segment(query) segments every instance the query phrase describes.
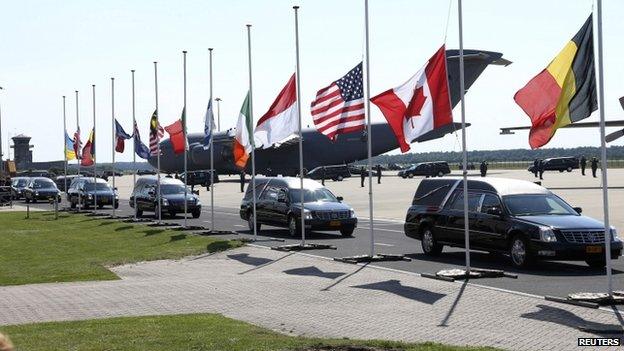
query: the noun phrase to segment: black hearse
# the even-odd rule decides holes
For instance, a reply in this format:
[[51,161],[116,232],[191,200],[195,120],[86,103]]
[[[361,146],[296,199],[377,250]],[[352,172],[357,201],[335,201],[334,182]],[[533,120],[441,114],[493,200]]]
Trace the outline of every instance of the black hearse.
[[345,178],[351,177],[351,174],[347,165],[333,165],[331,166],[326,166],[316,167],[306,174],[306,178],[307,177],[314,180],[320,180],[323,178],[327,180],[331,179],[335,181],[341,181]]
[[11,179],[11,195],[13,199],[19,199],[23,198],[23,193],[24,191],[27,187],[29,183],[29,177],[15,177]]
[[36,202],[39,200],[53,200],[56,198],[58,202],[61,202],[61,197],[60,192],[53,181],[46,177],[34,177],[29,179],[27,186],[23,191],[23,195],[26,203],[32,202]]
[[424,162],[413,165],[403,170],[399,171],[397,175],[403,178],[412,178],[415,176],[420,176],[433,177],[437,176],[441,177],[451,172],[448,163],[444,161],[437,161],[433,162]]
[[[161,177],[160,185],[161,201],[161,212],[166,213],[173,217],[178,213],[184,213],[184,204],[186,200],[187,212],[192,214],[193,218],[200,218],[202,205],[196,192],[192,192],[187,186],[185,199],[185,187],[183,182],[177,179],[165,177]],[[158,198],[157,194],[158,180],[157,176],[144,176],[137,179],[135,186],[129,200],[130,206],[135,209],[137,217],[142,216],[144,211],[153,212],[157,215]],[[134,206],[136,196],[136,209]]]
[[102,209],[105,205],[110,206],[115,208],[119,208],[119,198],[116,187],[114,190],[104,179],[99,178],[85,177],[79,177],[73,179],[67,191],[67,199],[70,203],[70,208],[75,208],[79,204],[84,207],[95,206]]
[[[291,177],[256,177],[256,227],[259,232],[262,224],[283,227],[287,227],[291,236],[298,236],[301,232],[301,192],[300,179]],[[309,179],[304,179],[303,187],[304,191],[304,218],[306,230],[339,231],[344,236],[351,236],[357,225],[357,219],[353,210],[350,206],[342,202],[342,197],[337,197],[330,191],[319,183]],[[254,217],[253,206],[253,194],[252,181],[250,181],[240,207],[240,217],[248,222],[249,229],[253,230]]]
[[[527,267],[537,259],[560,260],[585,260],[589,266],[597,268],[605,266],[605,230],[602,222],[581,215],[581,209],[572,207],[548,189],[527,181],[489,177],[477,180],[468,180],[468,206],[471,249],[505,253],[510,256],[512,264],[517,267]],[[454,177],[442,179],[425,179],[420,183],[406,217],[404,229],[407,236],[420,240],[424,253],[430,255],[440,255],[444,246],[464,247],[463,179]],[[621,255],[622,243],[617,236],[616,229],[610,227],[611,255],[614,260]]]

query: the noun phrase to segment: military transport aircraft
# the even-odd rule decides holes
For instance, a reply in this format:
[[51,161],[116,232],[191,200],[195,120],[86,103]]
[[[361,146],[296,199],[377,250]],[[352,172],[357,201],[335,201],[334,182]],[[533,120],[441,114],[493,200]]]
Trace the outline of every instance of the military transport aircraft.
[[[365,133],[357,132],[340,135],[334,143],[315,129],[307,128],[302,131],[303,139],[303,160],[305,169],[310,170],[316,167],[349,163],[367,158],[367,137]],[[297,175],[299,168],[298,137],[267,149],[256,149],[256,173],[268,175]],[[478,50],[464,50],[465,70],[465,86],[467,91],[489,64],[506,66],[512,63],[503,58],[501,53]],[[232,152],[234,129],[213,134],[214,167],[217,174],[238,174],[241,170],[234,164]],[[187,167],[189,171],[210,169],[210,150],[205,150],[201,142],[205,136],[201,133],[189,133],[189,147]],[[372,155],[376,156],[390,151],[399,147],[391,129],[387,123],[372,123]],[[452,107],[460,101],[459,64],[459,50],[447,50],[447,67]],[[168,173],[183,172],[183,155],[174,155],[169,139],[161,142],[160,168],[162,172]],[[435,129],[411,142],[420,142],[440,138],[461,129],[461,124],[454,123],[441,128]],[[156,168],[156,157],[151,157],[149,163]],[[251,174],[251,162],[248,162],[245,172]]]

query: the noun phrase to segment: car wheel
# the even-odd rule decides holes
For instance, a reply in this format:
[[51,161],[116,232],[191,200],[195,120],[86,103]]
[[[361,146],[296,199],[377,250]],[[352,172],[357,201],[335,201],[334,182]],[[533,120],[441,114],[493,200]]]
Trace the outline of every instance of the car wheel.
[[26,203],[30,203],[30,199],[26,197],[25,196],[25,201]]
[[570,167],[569,166],[566,170],[568,171],[566,172],[572,172],[572,168]]
[[603,257],[601,258],[588,259],[585,261],[589,267],[596,269],[601,269],[605,267],[606,265],[606,259]]
[[443,177],[444,173],[441,171],[438,172],[438,177]]
[[71,209],[75,209],[76,207],[76,203],[72,201],[70,201],[70,207]]
[[354,227],[346,227],[340,229],[340,232],[343,237],[352,237],[355,229]]
[[290,216],[288,222],[288,227],[289,235],[292,237],[296,237],[300,234],[300,230],[296,217],[292,216]]
[[195,218],[199,218],[201,214],[201,210],[197,209],[196,209],[192,211],[192,217]]
[[412,177],[413,179],[414,175],[410,173],[410,175],[409,173],[407,177],[411,179]]
[[402,175],[400,176],[404,179],[408,178],[404,175]]
[[114,208],[117,209],[119,208],[119,202],[115,201],[115,203]]
[[97,205],[98,209],[102,209],[104,206],[103,204],[99,204]]
[[174,211],[169,211],[168,213],[171,218],[175,218],[176,216],[176,212]]
[[[248,227],[251,233],[252,232],[253,234],[254,228],[254,213],[252,212],[250,212],[248,216]],[[262,223],[256,222],[256,232],[260,232],[261,224]]]
[[521,236],[517,235],[512,239],[509,250],[510,259],[513,266],[519,268],[524,268],[528,267],[532,264],[533,260],[529,252],[529,245],[527,240]]
[[338,181],[342,181],[344,178],[343,177],[339,175],[336,179]]
[[421,245],[423,252],[427,255],[432,256],[436,256],[441,253],[443,249],[443,245],[438,244],[434,237],[432,230],[428,227],[425,227],[422,233]]
[[561,170],[560,168],[559,172],[562,173],[563,173],[564,170]]
[[138,209],[136,209],[135,212],[137,218],[138,218],[142,217],[143,213],[143,211]]

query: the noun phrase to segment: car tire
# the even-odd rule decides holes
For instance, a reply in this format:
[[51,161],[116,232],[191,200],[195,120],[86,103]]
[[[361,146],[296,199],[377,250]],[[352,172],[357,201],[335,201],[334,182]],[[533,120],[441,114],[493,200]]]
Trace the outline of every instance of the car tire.
[[25,196],[25,201],[26,203],[30,203],[30,199],[26,197]]
[[197,218],[199,218],[201,214],[201,210],[197,209],[196,209],[192,211],[192,217],[196,219]]
[[606,260],[603,256],[602,258],[593,259],[589,259],[585,260],[585,261],[589,267],[596,269],[603,269],[606,265]]
[[296,237],[300,237],[300,231],[301,233],[300,225],[297,223],[299,222],[295,216],[290,216],[288,219],[288,228],[289,236],[294,238]]
[[437,177],[443,177],[444,173],[441,171],[439,171],[437,175],[439,176]]
[[346,227],[340,229],[340,232],[343,237],[352,237],[355,229],[354,227]]
[[415,176],[414,175],[410,173],[411,174],[409,174],[406,176],[411,179]]
[[76,203],[72,201],[70,201],[70,207],[71,209],[75,209],[76,207]]
[[562,173],[565,171],[561,169],[560,168],[559,172]]
[[337,176],[336,180],[339,181],[343,181],[344,178],[343,177],[339,175],[340,176]]
[[569,167],[565,170],[568,172],[572,172],[572,167]]
[[[253,212],[250,211],[247,217],[248,227],[251,233],[253,233],[254,229],[254,225],[253,224],[254,220],[254,216]],[[259,223],[256,219],[256,232],[258,232],[259,234],[261,227],[261,223]]]
[[143,211],[138,209],[136,209],[135,212],[137,218],[138,218],[142,217],[143,213]]
[[405,179],[408,177],[405,175],[401,175],[402,178]]
[[102,209],[104,206],[103,204],[99,204],[97,205],[98,209]]
[[119,208],[119,203],[120,202],[116,201],[115,202],[114,208],[117,209]]
[[443,250],[443,245],[437,243],[430,227],[426,227],[422,230],[421,241],[421,247],[424,253],[429,256],[438,256]]
[[529,250],[529,243],[527,239],[520,235],[515,235],[511,241],[509,247],[509,254],[512,265],[517,268],[525,268],[529,267],[533,264],[534,258],[530,255]]

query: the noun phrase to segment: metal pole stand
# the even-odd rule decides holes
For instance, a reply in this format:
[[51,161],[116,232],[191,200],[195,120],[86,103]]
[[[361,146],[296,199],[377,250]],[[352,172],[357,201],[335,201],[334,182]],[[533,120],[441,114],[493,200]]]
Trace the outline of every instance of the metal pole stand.
[[298,243],[300,244],[295,244],[276,246],[271,247],[272,250],[282,251],[284,252],[301,251],[318,250],[322,250],[329,249],[334,250],[338,249],[333,245],[323,244],[308,243],[302,244],[304,243]]
[[146,218],[138,218],[130,217],[132,218],[123,219],[122,222],[129,223],[141,223],[152,222],[152,219]]
[[389,261],[406,261],[408,262],[412,260],[404,255],[398,254],[376,254],[374,255],[362,255],[343,257],[338,257],[332,258],[336,261],[353,264],[362,263],[380,262]]
[[612,295],[605,293],[585,292],[571,293],[565,298],[553,296],[545,296],[545,300],[592,308],[597,308],[601,306],[605,306],[624,305],[624,291],[614,291]]
[[181,225],[179,223],[171,222],[152,222],[154,223],[147,224],[147,226],[152,227],[177,227]]
[[426,273],[421,274],[422,277],[453,282],[456,280],[466,280],[484,278],[509,278],[516,279],[519,277],[515,274],[509,273],[502,270],[487,269],[473,268],[472,267],[469,272],[464,269],[443,269],[434,274]]

